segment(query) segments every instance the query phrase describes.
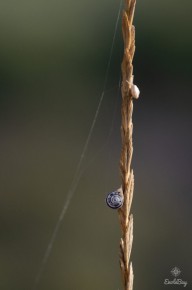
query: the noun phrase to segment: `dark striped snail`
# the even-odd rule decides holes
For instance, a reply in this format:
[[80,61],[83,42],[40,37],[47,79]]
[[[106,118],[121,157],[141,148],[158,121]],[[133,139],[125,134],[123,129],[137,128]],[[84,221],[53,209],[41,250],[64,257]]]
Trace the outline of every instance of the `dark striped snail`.
[[121,189],[118,190],[110,193],[109,193],[106,198],[106,202],[109,207],[113,209],[117,209],[121,207],[122,206],[124,201],[124,197]]

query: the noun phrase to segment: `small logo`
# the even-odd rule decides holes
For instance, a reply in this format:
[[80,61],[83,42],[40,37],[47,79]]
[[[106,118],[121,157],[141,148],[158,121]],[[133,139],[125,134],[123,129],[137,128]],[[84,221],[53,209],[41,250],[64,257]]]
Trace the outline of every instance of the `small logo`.
[[175,267],[171,270],[171,274],[175,277],[179,276],[181,274],[181,270],[179,268]]
[[175,278],[178,277],[181,273],[182,271],[177,267],[173,267],[175,268],[171,269],[170,273],[175,277],[174,279],[172,278],[171,280],[167,278],[164,281],[164,285],[176,285],[174,286],[179,285],[185,287],[189,284],[188,283],[187,281],[184,281],[180,278]]

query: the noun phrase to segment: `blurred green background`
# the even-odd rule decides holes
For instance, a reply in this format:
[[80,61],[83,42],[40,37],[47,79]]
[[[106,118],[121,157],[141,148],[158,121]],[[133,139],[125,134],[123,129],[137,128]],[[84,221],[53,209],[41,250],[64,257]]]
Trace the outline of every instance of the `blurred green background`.
[[[0,233],[0,290],[30,290],[32,286],[46,248],[62,208],[94,116],[102,89],[119,5],[119,1],[99,1],[21,0],[1,0],[0,7],[0,132],[1,136],[0,185],[1,189],[0,216],[1,229]],[[133,163],[136,183],[132,211],[134,215],[134,243],[132,257],[135,277],[134,290],[182,288],[184,286],[167,286],[163,284],[165,278],[171,278],[170,270],[177,265],[182,271],[181,278],[190,284],[192,280],[191,274],[192,240],[191,220],[192,188],[191,174],[192,170],[192,139],[191,132],[192,116],[191,112],[192,100],[191,90],[192,64],[191,52],[192,48],[191,32],[192,28],[192,2],[173,0],[166,1],[138,0],[135,18],[136,32],[136,52],[134,62],[135,83],[139,86],[141,93],[140,99],[134,103],[134,158]],[[120,186],[119,161],[121,143],[120,138],[120,110],[121,100],[118,94],[118,85],[122,52],[121,26],[119,22],[118,33],[114,47],[105,96],[89,147],[83,165],[83,174],[63,222],[39,285],[38,289],[55,290],[96,290],[100,289],[111,290],[122,289],[118,260],[120,232],[117,214],[105,206],[105,195]]]

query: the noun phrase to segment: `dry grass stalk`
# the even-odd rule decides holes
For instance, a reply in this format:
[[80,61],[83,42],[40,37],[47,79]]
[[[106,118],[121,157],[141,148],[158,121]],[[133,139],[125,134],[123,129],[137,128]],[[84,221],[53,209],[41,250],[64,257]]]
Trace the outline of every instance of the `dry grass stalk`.
[[122,86],[121,90],[122,94],[122,122],[121,126],[122,146],[120,162],[120,167],[122,182],[122,193],[124,196],[124,204],[118,211],[122,232],[122,237],[120,243],[120,265],[124,286],[124,290],[133,290],[133,272],[132,265],[130,262],[130,257],[133,240],[133,216],[129,214],[132,202],[134,186],[134,178],[133,171],[131,168],[133,149],[132,139],[133,125],[132,121],[133,105],[133,100],[134,96],[132,91],[133,85],[133,63],[132,65],[135,49],[135,28],[132,23],[133,22],[136,0],[125,0],[125,8],[123,12],[122,25],[124,48],[124,53],[121,67],[122,71]]

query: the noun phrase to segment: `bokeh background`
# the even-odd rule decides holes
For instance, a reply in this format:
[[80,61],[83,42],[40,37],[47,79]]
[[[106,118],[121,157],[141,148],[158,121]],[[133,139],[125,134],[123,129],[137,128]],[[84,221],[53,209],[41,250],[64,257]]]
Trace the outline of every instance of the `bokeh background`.
[[[0,149],[1,153],[0,166],[0,229],[0,290],[31,290],[46,248],[65,201],[101,95],[119,4],[118,0],[95,1],[43,0],[0,0]],[[135,18],[136,32],[136,52],[134,62],[135,82],[141,90],[141,95],[134,107],[134,156],[133,163],[136,183],[132,211],[134,215],[134,243],[132,257],[135,277],[134,290],[182,288],[183,286],[167,286],[163,284],[165,278],[173,279],[169,271],[176,265],[182,272],[180,277],[191,286],[192,202],[192,182],[191,178],[192,166],[192,138],[191,131],[192,119],[191,70],[192,30],[192,1],[167,0],[159,1],[150,0],[142,1],[138,0]],[[105,195],[120,186],[119,161],[121,143],[120,138],[120,109],[121,101],[118,90],[122,52],[121,28],[119,23],[105,95],[89,147],[86,153],[82,168],[83,173],[62,224],[39,284],[40,290],[91,290],[122,290],[118,259],[120,231],[116,212],[105,206]]]

